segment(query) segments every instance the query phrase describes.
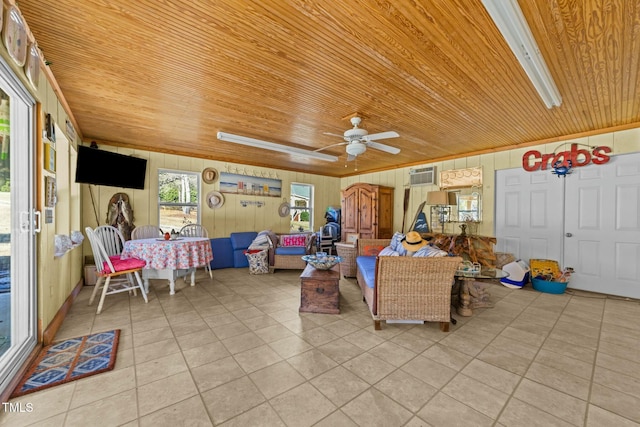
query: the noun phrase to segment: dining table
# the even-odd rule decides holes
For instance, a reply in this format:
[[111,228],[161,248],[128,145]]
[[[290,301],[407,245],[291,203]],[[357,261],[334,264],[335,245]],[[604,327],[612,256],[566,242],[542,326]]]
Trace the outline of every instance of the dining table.
[[170,295],[175,295],[175,282],[177,278],[191,275],[191,286],[195,286],[195,272],[197,267],[204,266],[212,261],[213,257],[210,241],[207,237],[178,237],[167,240],[163,238],[153,238],[130,240],[125,242],[121,256],[123,259],[136,258],[146,261],[146,265],[141,272],[145,288],[148,292],[150,279],[164,279],[169,281]]

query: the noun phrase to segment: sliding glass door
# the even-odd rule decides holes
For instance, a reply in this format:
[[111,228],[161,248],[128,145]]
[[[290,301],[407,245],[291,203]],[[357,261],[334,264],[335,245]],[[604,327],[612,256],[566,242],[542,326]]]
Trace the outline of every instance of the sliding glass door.
[[0,392],[6,389],[9,382],[34,348],[37,340],[36,305],[36,257],[35,244],[36,224],[40,224],[35,211],[34,182],[35,101],[16,77],[6,63],[0,57],[0,139],[1,143],[0,156]]

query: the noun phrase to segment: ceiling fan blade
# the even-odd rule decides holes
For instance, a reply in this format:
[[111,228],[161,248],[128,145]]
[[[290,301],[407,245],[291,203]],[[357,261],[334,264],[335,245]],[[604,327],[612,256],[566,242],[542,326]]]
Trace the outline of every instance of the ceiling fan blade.
[[388,132],[384,132],[368,135],[363,138],[369,141],[384,139],[400,137],[398,133],[394,131],[386,131]]
[[327,132],[323,132],[323,135],[333,136],[335,137],[344,138],[344,135],[338,134]]
[[379,143],[373,141],[369,141],[366,145],[369,147],[382,151],[392,154],[398,154],[401,150],[398,148],[390,146],[385,144]]
[[341,142],[343,143],[338,143],[334,144],[324,147],[314,150],[314,152],[318,152],[324,150],[334,147],[349,144],[346,142]]

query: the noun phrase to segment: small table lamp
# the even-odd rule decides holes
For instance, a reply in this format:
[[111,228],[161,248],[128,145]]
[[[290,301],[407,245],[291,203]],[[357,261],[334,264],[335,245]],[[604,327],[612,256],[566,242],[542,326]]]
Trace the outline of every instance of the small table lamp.
[[444,234],[445,222],[451,211],[450,205],[456,205],[456,197],[455,193],[444,191],[432,191],[427,193],[427,198],[426,203],[431,206],[431,216],[433,219],[434,211],[442,228],[442,234]]

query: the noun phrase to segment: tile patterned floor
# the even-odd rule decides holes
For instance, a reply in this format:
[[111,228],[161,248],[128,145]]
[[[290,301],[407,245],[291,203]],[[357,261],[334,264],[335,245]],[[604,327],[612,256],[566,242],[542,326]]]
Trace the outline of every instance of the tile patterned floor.
[[179,281],[177,294],[169,297],[167,284],[154,280],[148,305],[141,298],[120,294],[107,297],[102,314],[95,316],[95,306],[86,306],[92,288],[84,288],[55,339],[62,339],[115,328],[123,329],[115,370],[16,399],[10,403],[32,406],[32,412],[0,412],[0,426],[215,426],[626,426],[640,425],[640,303],[585,293],[549,295],[529,289],[513,290],[497,284],[488,286],[494,308],[479,309],[469,318],[460,317],[449,333],[441,333],[437,325],[383,325],[383,331],[375,331],[354,279],[341,279],[341,315],[299,313],[299,271],[279,271],[270,275],[249,276],[247,269],[214,270],[214,279],[199,271],[197,285],[192,288]]

